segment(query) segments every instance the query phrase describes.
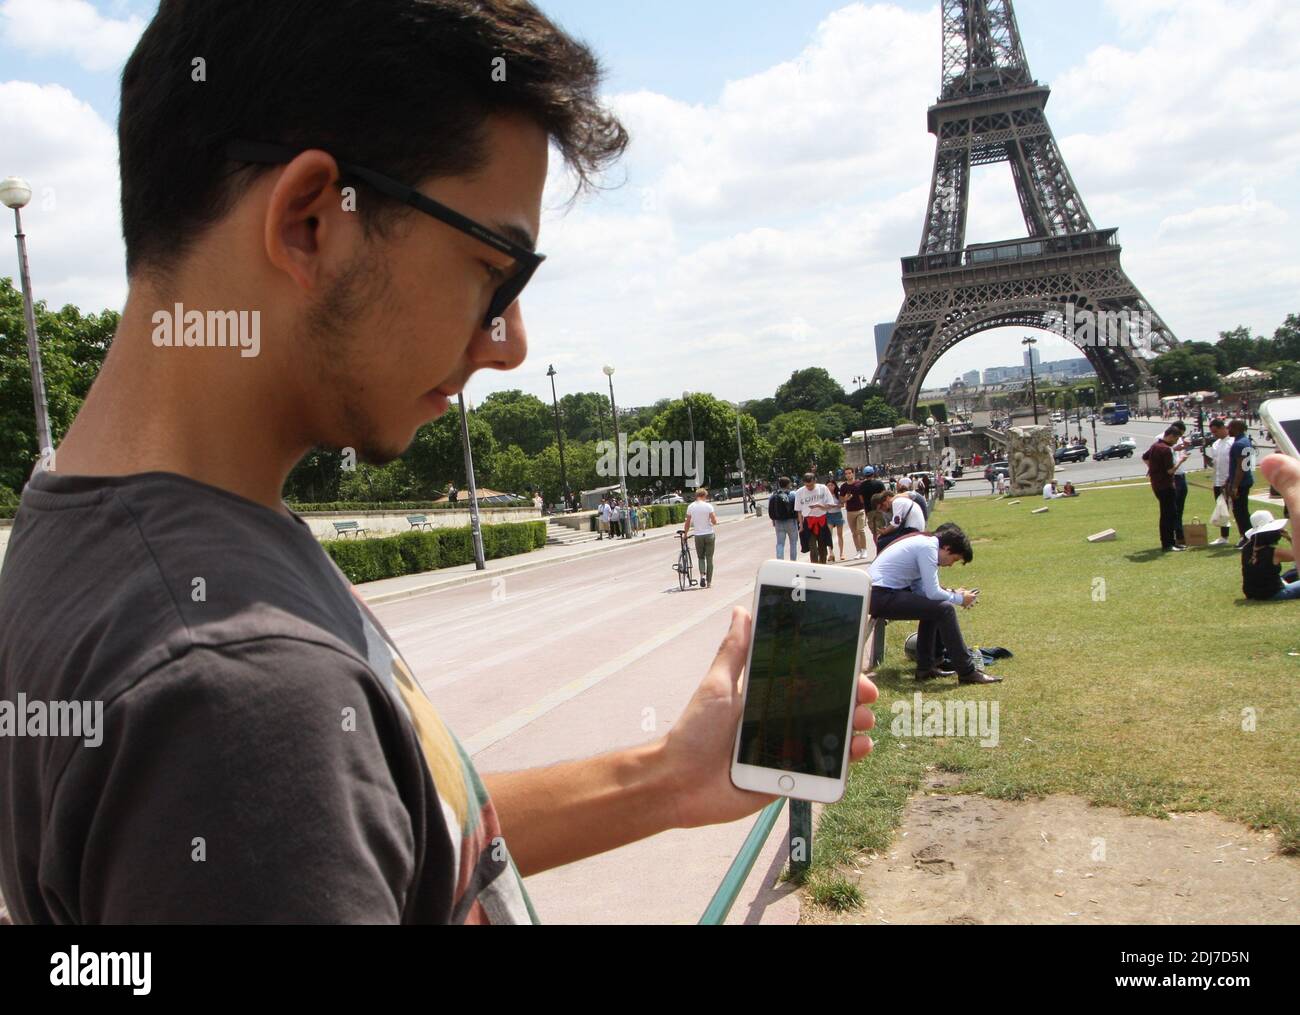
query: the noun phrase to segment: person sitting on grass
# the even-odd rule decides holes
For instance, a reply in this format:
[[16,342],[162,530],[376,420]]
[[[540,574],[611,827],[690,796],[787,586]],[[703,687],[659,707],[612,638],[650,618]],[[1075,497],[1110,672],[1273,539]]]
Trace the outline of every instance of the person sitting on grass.
[[1287,518],[1275,519],[1269,510],[1260,510],[1251,517],[1252,527],[1246,534],[1247,545],[1242,550],[1243,593],[1246,599],[1256,601],[1279,601],[1300,600],[1300,581],[1294,568],[1283,580],[1281,573],[1281,563],[1296,563],[1295,548],[1286,549],[1278,545],[1282,539],[1290,540],[1284,531],[1288,523]]

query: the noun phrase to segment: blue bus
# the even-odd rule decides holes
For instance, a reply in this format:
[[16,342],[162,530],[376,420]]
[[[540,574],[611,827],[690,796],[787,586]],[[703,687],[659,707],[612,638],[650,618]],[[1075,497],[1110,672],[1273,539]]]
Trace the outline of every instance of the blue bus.
[[1106,403],[1102,411],[1102,420],[1105,425],[1125,425],[1129,423],[1131,415],[1129,405],[1121,403]]

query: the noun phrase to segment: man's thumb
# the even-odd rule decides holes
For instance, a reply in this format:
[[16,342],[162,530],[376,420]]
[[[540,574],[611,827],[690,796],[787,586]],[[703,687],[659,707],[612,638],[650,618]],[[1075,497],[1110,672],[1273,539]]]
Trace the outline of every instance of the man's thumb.
[[733,609],[731,625],[719,649],[713,667],[722,669],[729,675],[733,689],[746,663],[749,648],[751,621],[749,612],[739,606]]
[[1289,501],[1300,499],[1300,461],[1281,455],[1274,455],[1261,462],[1260,470],[1273,488]]

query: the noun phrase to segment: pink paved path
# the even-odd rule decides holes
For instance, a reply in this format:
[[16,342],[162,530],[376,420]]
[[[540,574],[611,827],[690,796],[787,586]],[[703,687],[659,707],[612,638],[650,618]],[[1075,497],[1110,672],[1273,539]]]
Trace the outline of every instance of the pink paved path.
[[[676,541],[648,541],[643,545],[611,547],[611,553],[488,580],[374,608],[443,715],[483,772],[515,770],[575,759],[652,740],[668,731],[696,689],[726,632],[733,604],[750,605],[757,568],[775,552],[770,521],[752,519],[723,525],[718,536],[716,588],[680,593],[672,570]],[[547,923],[696,923],[755,821],[749,819],[723,827],[673,832],[527,880],[540,919]],[[797,894],[774,884],[783,864],[784,813],[732,913],[731,922],[795,922],[798,918]],[[650,708],[657,731],[642,730]]]

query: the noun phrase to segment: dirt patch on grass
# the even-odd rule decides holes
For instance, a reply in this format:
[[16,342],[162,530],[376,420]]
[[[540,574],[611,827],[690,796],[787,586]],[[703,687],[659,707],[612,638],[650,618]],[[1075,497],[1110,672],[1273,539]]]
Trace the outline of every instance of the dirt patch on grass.
[[1211,814],[1180,814],[1165,820],[1130,816],[1067,796],[1018,803],[949,793],[962,776],[932,772],[923,793],[909,801],[899,833],[887,854],[865,855],[842,873],[861,890],[866,903],[860,912],[841,914],[804,903],[804,923],[993,924],[1300,924],[1300,860],[1278,854],[1273,833],[1258,833]]

